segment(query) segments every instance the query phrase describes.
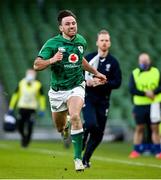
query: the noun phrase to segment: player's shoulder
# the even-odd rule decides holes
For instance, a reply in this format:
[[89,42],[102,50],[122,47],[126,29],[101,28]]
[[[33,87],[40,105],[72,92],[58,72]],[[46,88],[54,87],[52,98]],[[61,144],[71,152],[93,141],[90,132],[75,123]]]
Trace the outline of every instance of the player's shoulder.
[[157,71],[160,71],[159,68],[158,68],[155,66],[151,66],[150,68]]
[[90,52],[92,53],[88,53],[85,57],[87,61],[89,61],[99,53],[97,52]]
[[108,60],[111,61],[112,64],[119,65],[119,62],[117,58],[110,53],[109,53],[107,57]]
[[85,39],[81,34],[77,33],[76,36],[76,38],[79,38],[85,40]]
[[140,73],[140,68],[136,67],[136,68],[132,70],[132,74],[134,75],[135,74]]
[[38,80],[33,81],[36,82],[34,83],[40,86],[43,84]]
[[51,45],[52,44],[58,41],[59,39],[59,35],[52,37],[47,40],[45,44]]
[[35,86],[37,90],[40,90],[41,86],[42,88],[42,83],[38,80],[34,80],[34,85],[35,83],[34,87]]
[[82,35],[78,34],[76,34],[76,41],[79,41],[85,44],[87,43],[85,39]]
[[43,47],[53,47],[54,46],[61,41],[61,38],[59,34],[57,35],[52,37],[48,39],[45,43]]
[[24,78],[20,80],[18,84],[18,86],[20,89],[25,86],[26,86],[26,79]]
[[18,84],[20,85],[26,82],[26,79],[24,78],[20,80]]
[[110,53],[109,53],[107,57],[113,61],[117,61],[118,63],[118,60],[115,56]]

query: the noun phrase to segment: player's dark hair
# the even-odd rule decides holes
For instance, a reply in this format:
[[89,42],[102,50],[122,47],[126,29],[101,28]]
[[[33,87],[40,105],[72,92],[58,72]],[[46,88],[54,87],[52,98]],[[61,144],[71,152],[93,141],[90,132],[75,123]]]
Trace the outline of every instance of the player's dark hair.
[[75,18],[76,20],[76,15],[72,12],[69,10],[61,10],[59,13],[57,18],[59,25],[61,25],[62,19],[65,17],[71,16]]

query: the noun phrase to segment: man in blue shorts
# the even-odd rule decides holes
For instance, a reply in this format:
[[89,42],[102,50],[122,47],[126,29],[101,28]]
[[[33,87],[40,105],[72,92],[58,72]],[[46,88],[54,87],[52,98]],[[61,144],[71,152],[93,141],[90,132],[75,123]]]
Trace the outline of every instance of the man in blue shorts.
[[150,57],[147,53],[143,53],[139,55],[139,67],[133,70],[130,79],[129,88],[131,93],[133,97],[133,102],[134,106],[133,111],[134,119],[135,117],[136,126],[133,139],[134,147],[133,151],[130,153],[129,158],[138,158],[141,154],[143,152],[142,145],[143,137],[144,133],[145,125],[150,124],[151,132],[151,137],[153,144],[153,151],[157,159],[161,159],[161,150],[159,132],[160,114],[161,92],[161,80],[160,71],[155,67],[151,65],[151,61]]

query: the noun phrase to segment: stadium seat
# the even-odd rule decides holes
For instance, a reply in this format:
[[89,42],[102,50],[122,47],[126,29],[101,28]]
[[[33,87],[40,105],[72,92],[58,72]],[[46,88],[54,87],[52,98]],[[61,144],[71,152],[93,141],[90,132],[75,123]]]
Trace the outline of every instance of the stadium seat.
[[[57,25],[56,17],[59,10],[64,9],[71,9],[77,16],[79,31],[87,40],[87,53],[96,49],[95,43],[98,31],[102,29],[106,29],[110,32],[112,43],[111,52],[119,61],[122,69],[123,79],[121,88],[112,94],[112,101],[111,105],[110,118],[119,118],[125,121],[131,125],[131,101],[128,90],[128,83],[131,72],[137,65],[137,59],[140,52],[148,52],[151,56],[153,61],[156,66],[161,67],[160,55],[161,49],[161,45],[160,41],[161,37],[160,32],[160,5],[158,2],[150,4],[135,0],[130,1],[126,0],[125,1],[113,0],[106,1],[102,0],[99,1],[81,0],[74,1],[56,0],[35,1],[31,0],[6,0],[0,2],[0,11],[2,15],[0,17],[0,51],[1,57],[0,72],[1,80],[5,86],[5,90],[9,96],[10,96],[16,86],[17,82],[23,77],[26,69],[33,66],[33,62],[38,53],[38,51],[42,46],[46,40],[55,35],[59,32]],[[49,88],[50,69],[38,73],[38,77],[43,83],[46,95]],[[46,124],[51,124],[50,117],[50,108],[47,117]],[[129,106],[128,110],[125,109]]]

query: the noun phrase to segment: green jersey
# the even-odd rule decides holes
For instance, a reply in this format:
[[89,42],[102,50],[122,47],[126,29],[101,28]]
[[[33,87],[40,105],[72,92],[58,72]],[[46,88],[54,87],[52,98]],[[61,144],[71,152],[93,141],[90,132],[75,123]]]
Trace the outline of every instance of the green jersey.
[[64,38],[61,34],[60,34],[50,39],[44,44],[38,55],[40,57],[46,60],[54,56],[54,55],[58,50],[62,52],[63,52],[63,57],[62,61],[52,64],[51,67],[52,74],[51,75],[51,87],[56,90],[68,90],[73,88],[81,84],[84,79],[82,64],[83,55],[86,48],[86,41],[81,35],[77,34],[76,35],[73,40],[68,40]]

